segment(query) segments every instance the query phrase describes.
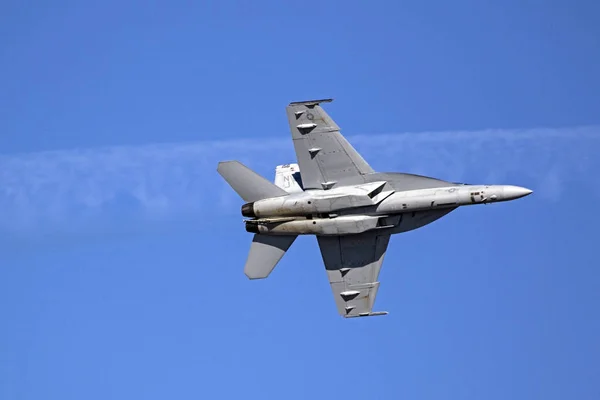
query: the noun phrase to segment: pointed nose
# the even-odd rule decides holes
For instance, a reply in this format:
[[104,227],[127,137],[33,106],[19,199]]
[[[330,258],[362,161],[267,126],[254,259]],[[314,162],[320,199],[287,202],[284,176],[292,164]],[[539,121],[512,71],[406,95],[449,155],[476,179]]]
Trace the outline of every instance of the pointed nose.
[[533,191],[529,189],[523,187],[515,186],[504,186],[503,191],[505,200],[512,200],[520,198],[528,195],[532,193]]

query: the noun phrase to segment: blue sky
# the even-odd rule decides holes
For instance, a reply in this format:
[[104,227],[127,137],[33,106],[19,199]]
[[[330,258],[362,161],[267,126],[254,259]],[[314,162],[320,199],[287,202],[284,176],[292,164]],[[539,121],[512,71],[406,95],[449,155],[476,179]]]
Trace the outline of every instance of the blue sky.
[[[593,1],[475,2],[331,2],[320,3],[236,2],[34,2],[6,1],[0,14],[0,363],[0,399],[253,398],[335,398],[339,397],[501,399],[599,399],[600,333],[597,249],[599,216],[592,208],[599,199],[600,137],[600,6]],[[295,161],[284,109],[288,101],[334,97],[327,109],[349,139],[375,169],[414,172],[456,181],[513,184],[532,188],[535,194],[515,202],[461,209],[423,229],[393,237],[385,259],[376,309],[390,311],[387,317],[345,320],[338,317],[314,237],[299,238],[268,280],[248,282],[242,271],[250,240],[241,223],[240,201],[215,172],[218,160],[237,158],[272,180],[275,165]]]

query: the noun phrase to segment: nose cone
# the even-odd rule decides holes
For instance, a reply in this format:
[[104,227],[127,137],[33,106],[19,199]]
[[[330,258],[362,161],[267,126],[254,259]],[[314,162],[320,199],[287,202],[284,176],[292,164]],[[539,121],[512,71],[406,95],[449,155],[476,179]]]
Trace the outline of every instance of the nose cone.
[[532,190],[523,187],[513,186],[504,186],[503,191],[505,201],[506,200],[512,200],[520,198],[528,195],[532,193]]

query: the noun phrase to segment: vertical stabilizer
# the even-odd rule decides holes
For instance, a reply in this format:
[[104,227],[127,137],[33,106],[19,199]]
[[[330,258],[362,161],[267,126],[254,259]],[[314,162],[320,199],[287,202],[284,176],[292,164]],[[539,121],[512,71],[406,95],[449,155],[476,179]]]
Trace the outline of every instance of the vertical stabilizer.
[[275,172],[275,179],[274,181],[275,185],[283,189],[289,193],[297,193],[303,191],[301,175],[300,170],[298,164],[293,163],[291,164],[277,165]]

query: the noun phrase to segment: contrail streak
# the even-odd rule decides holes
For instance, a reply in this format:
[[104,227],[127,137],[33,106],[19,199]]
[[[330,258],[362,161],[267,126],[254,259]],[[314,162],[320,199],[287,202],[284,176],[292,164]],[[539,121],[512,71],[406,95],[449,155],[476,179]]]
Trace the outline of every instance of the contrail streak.
[[[238,159],[271,180],[275,165],[295,161],[292,143],[285,134],[281,139],[258,140],[254,139],[173,143],[52,151],[12,155],[0,155],[0,232],[25,232],[42,227],[52,230],[67,226],[82,226],[93,221],[127,218],[169,218],[177,215],[200,216],[205,210],[231,212],[228,206],[240,203],[233,192],[216,173],[216,162],[225,159]],[[596,196],[600,195],[598,187],[591,180],[599,166],[600,126],[551,129],[495,130],[410,133],[347,136],[349,140],[377,171],[402,171],[429,175],[453,181],[508,183],[533,187],[540,199],[556,201],[565,187],[581,181]]]

